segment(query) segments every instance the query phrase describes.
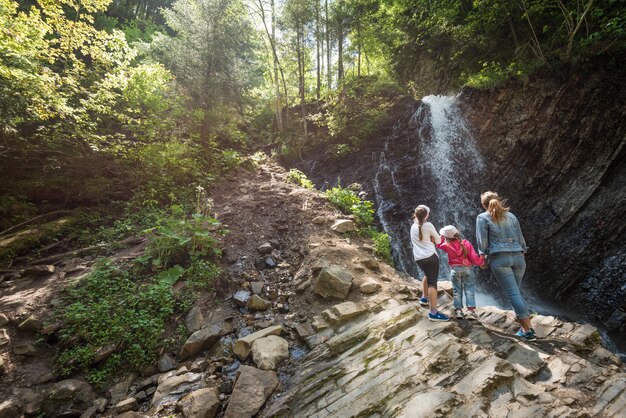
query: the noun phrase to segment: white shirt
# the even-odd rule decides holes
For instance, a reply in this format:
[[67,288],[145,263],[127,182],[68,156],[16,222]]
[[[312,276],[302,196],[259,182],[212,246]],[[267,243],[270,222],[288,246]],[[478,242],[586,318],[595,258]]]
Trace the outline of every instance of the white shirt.
[[436,243],[440,243],[441,239],[434,226],[429,222],[425,222],[422,226],[422,240],[419,239],[419,226],[417,222],[414,222],[411,228],[410,234],[413,252],[414,260],[421,260],[429,257],[436,253],[436,249],[435,245],[431,240],[432,237]]

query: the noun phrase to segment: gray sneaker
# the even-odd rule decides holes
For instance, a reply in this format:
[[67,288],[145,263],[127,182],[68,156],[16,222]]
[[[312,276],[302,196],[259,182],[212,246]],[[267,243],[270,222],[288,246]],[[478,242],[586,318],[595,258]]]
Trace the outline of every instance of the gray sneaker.
[[464,319],[465,316],[464,315],[462,310],[460,309],[455,309],[455,315],[456,319]]
[[465,317],[469,320],[477,320],[479,319],[475,311],[476,310],[470,310],[468,309],[465,314]]

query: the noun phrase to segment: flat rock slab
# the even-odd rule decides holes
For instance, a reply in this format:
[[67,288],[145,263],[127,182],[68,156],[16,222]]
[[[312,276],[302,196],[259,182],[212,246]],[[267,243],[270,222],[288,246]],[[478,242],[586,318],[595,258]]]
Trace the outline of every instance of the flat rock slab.
[[255,332],[237,340],[234,345],[233,350],[234,352],[241,360],[245,360],[248,356],[252,347],[252,345],[257,339],[266,337],[270,335],[279,335],[283,332],[283,327],[279,325],[274,326],[270,327]]
[[151,403],[153,408],[163,404],[174,402],[179,399],[187,392],[197,388],[196,386],[200,384],[204,374],[200,373],[187,373],[180,375],[174,375],[167,378],[161,382],[154,393]]
[[238,377],[225,413],[224,418],[250,418],[256,415],[263,405],[279,384],[278,378],[275,372],[259,370],[253,367],[243,365],[238,370]]
[[288,342],[284,339],[275,335],[271,335],[266,337],[260,338],[254,341],[252,345],[252,358],[259,369],[264,370],[276,370],[280,363],[289,358],[289,351]]
[[350,290],[353,278],[352,274],[339,266],[333,265],[321,269],[315,284],[314,291],[321,296],[325,298],[330,297],[334,297],[340,299],[346,299]]
[[322,312],[322,316],[328,321],[334,324],[338,324],[343,323],[354,317],[358,316],[366,311],[365,309],[353,302],[348,301],[336,305],[329,309]]

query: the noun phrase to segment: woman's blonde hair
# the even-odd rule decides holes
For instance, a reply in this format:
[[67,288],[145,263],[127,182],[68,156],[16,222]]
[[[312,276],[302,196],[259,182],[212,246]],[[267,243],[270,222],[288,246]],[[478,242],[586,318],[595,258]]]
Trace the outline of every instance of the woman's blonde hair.
[[418,223],[419,231],[419,240],[421,241],[423,237],[422,230],[422,226],[424,222],[424,221],[429,213],[429,208],[424,205],[421,205],[417,206],[414,212],[413,217]]
[[504,219],[505,213],[509,211],[509,207],[506,206],[506,200],[499,197],[497,193],[492,191],[488,191],[481,194],[481,201],[482,205],[487,211],[491,216],[494,221],[498,222]]

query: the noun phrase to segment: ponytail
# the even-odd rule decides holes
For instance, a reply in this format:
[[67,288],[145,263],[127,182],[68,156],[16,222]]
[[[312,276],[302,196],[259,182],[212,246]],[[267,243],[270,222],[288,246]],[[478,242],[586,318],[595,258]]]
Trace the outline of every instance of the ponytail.
[[419,240],[421,241],[423,237],[422,230],[422,226],[425,220],[429,213],[429,209],[427,206],[423,205],[419,205],[415,210],[413,215],[413,219],[418,223],[419,231]]
[[454,239],[459,241],[460,245],[462,249],[463,255],[464,258],[468,258],[468,253],[467,248],[463,245],[463,241],[462,238],[459,233],[457,233],[454,235]]
[[481,202],[483,206],[487,211],[495,222],[498,222],[504,219],[505,213],[509,211],[509,207],[506,206],[506,201],[500,198],[497,193],[489,191],[481,194]]

